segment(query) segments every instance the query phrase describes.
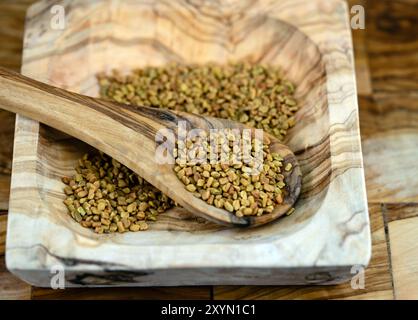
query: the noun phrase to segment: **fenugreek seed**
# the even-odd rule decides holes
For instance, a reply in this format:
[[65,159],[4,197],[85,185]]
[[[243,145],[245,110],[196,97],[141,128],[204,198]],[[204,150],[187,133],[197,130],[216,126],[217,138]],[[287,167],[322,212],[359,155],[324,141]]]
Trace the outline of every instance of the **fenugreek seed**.
[[79,207],[78,206],[77,211],[81,216],[84,216],[86,213],[85,209],[83,207]]
[[73,193],[73,191],[71,187],[70,186],[66,186],[64,189],[65,194],[68,195],[72,195]]
[[202,200],[206,200],[205,201],[209,199],[210,195],[210,191],[209,190],[205,190],[201,192],[201,193]]
[[196,186],[192,184],[190,184],[186,186],[186,189],[191,192],[195,192],[196,190]]
[[265,209],[266,212],[271,213],[274,209],[274,207],[270,205],[268,205]]
[[143,211],[143,212],[147,210],[148,206],[149,206],[148,203],[144,202],[141,202],[139,205],[138,209],[140,210],[138,211]]
[[109,226],[111,222],[107,219],[102,218],[100,221],[101,224],[107,226]]
[[131,193],[130,188],[127,187],[121,190],[126,194],[130,193],[130,191]]
[[228,183],[222,186],[223,193],[224,192],[228,192],[231,186],[231,185],[228,181]]
[[137,204],[138,203],[134,202],[128,205],[126,210],[127,210],[128,213],[131,213],[136,210]]
[[285,171],[289,172],[292,168],[292,164],[291,163],[287,163],[285,167]]
[[207,202],[208,204],[212,205],[214,201],[215,197],[214,199],[214,195],[211,194],[208,199]]
[[88,193],[86,192],[88,191],[83,191],[85,190],[81,191],[77,193],[77,197],[82,198],[86,197]]
[[243,191],[240,192],[240,196],[241,198],[246,200],[247,198],[247,192],[243,190]]
[[141,221],[141,222],[138,223],[140,227],[141,232],[142,231],[147,230],[149,226],[148,225],[147,223]]
[[227,211],[232,212],[234,211],[234,209],[233,205],[229,202],[225,202],[224,205],[224,207]]
[[187,176],[191,176],[193,173],[193,171],[191,167],[187,167],[185,170],[185,175]]
[[243,185],[245,187],[249,185],[251,183],[247,180],[242,178],[240,181],[242,186]]
[[220,185],[224,185],[228,183],[229,179],[228,181],[228,178],[227,178],[223,177],[225,178],[220,178],[219,181]]
[[282,181],[281,181],[277,183],[276,186],[281,189],[285,187],[285,183]]
[[286,214],[288,216],[290,216],[295,210],[296,209],[292,207]]
[[74,214],[74,219],[78,222],[82,221],[82,217],[79,212],[75,211]]
[[131,223],[129,219],[128,218],[124,218],[120,221],[122,222],[125,229],[128,229]]
[[235,211],[238,211],[239,210],[241,205],[240,206],[240,202],[237,198],[237,200],[234,200],[233,203],[233,207]]
[[136,232],[140,230],[140,226],[137,224],[131,224],[129,230],[135,232]]
[[63,201],[64,203],[67,207],[71,205],[72,205],[73,201],[73,199],[69,198],[68,198]]
[[124,180],[120,179],[118,181],[118,187],[122,188],[126,186],[127,184]]
[[212,183],[213,183],[214,179],[211,175],[207,180],[206,185],[207,188],[211,187]]
[[275,188],[273,188],[275,187],[269,184],[265,184],[263,187],[265,191],[269,192],[273,192]]
[[118,231],[122,233],[125,232],[125,228],[122,222],[123,221],[118,221],[117,223],[117,227]]
[[220,177],[220,173],[216,171],[212,171],[211,174],[212,177],[217,179],[218,178]]

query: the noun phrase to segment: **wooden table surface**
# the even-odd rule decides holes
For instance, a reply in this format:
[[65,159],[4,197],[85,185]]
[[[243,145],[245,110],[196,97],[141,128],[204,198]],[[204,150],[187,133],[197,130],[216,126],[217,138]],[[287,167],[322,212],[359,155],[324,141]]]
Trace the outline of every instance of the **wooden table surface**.
[[[16,278],[6,270],[4,261],[8,198],[14,127],[14,115],[0,110],[0,299],[418,299],[418,104],[418,0],[349,0],[349,5],[362,4],[366,10],[366,30],[353,30],[360,112],[360,121],[373,244],[372,260],[365,272],[365,289],[352,289],[349,283],[333,286],[218,286],[159,288],[111,288],[55,290],[32,287]],[[0,65],[16,70],[20,69],[25,11],[33,0],[0,0]]]

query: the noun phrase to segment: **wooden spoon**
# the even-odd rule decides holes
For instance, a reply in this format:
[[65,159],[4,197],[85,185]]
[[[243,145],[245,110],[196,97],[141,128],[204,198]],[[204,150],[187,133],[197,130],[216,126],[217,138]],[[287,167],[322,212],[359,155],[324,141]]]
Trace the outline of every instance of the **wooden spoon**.
[[287,212],[293,205],[299,195],[301,187],[301,172],[297,160],[289,148],[270,135],[271,145],[271,150],[280,154],[286,163],[291,163],[293,168],[292,172],[284,172],[286,187],[285,195],[283,204],[276,207],[273,212],[259,217],[250,216],[244,217],[238,217],[225,210],[208,204],[187,191],[174,172],[172,164],[157,164],[155,158],[156,143],[155,138],[157,131],[166,127],[176,132],[178,121],[186,121],[188,129],[197,128],[207,130],[215,128],[244,128],[241,124],[231,121],[160,109],[119,104],[73,93],[42,83],[0,67],[0,108],[29,117],[66,133],[77,138],[102,151],[117,160],[131,169],[189,211],[199,216],[220,224],[239,226],[254,226],[261,225],[276,219]]

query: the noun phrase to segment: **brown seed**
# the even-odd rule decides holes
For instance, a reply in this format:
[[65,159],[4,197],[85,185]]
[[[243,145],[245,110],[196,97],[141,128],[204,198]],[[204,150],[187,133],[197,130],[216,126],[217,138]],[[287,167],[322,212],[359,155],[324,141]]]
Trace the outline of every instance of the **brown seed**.
[[66,195],[72,195],[73,193],[73,191],[71,187],[70,186],[66,186],[65,188],[64,186],[64,191]]
[[201,192],[202,201],[203,200],[207,201],[205,200],[209,199],[210,195],[210,191],[209,190],[205,190]]
[[122,233],[125,232],[125,228],[122,222],[120,221],[117,222],[117,227],[118,231]]
[[131,224],[129,230],[135,232],[136,232],[140,230],[140,225],[136,224]]

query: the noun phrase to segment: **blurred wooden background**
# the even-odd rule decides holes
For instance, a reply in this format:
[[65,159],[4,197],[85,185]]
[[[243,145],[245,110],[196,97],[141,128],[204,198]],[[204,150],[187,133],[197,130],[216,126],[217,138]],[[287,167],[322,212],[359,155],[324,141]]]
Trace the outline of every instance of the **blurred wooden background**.
[[[366,30],[353,30],[360,112],[360,121],[373,244],[373,253],[371,262],[365,273],[365,289],[351,289],[350,283],[334,286],[271,286],[267,287],[247,286],[219,286],[160,288],[109,288],[52,290],[32,287],[16,278],[6,270],[4,259],[8,200],[14,129],[14,115],[0,110],[0,299],[418,299],[418,99],[418,0],[347,0],[350,7],[357,4],[363,5],[366,11]],[[18,71],[20,70],[25,11],[34,0],[0,0],[0,65]]]

